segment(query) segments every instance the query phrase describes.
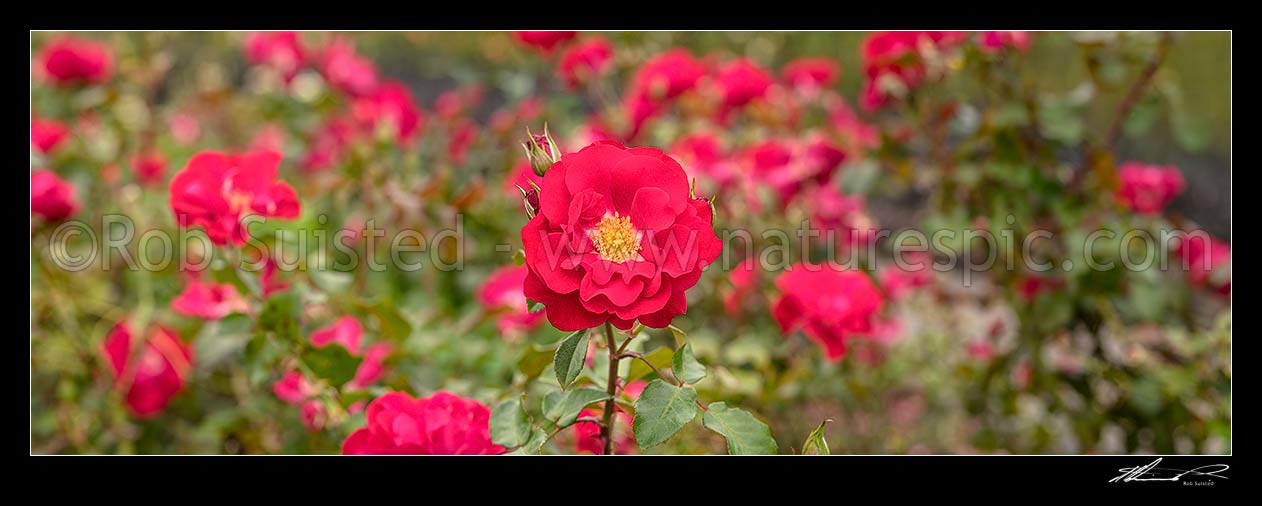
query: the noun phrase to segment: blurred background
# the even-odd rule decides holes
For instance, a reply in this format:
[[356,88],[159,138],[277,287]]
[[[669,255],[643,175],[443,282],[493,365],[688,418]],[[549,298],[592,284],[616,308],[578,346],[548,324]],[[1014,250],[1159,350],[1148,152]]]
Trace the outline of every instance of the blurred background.
[[[452,391],[490,406],[524,391],[535,400],[552,390],[551,349],[564,334],[528,312],[518,282],[491,283],[520,267],[494,244],[521,246],[522,192],[534,177],[520,143],[547,126],[563,153],[602,139],[662,148],[677,158],[715,205],[717,229],[790,230],[801,220],[838,231],[999,229],[1009,214],[1018,233],[1047,228],[1059,232],[1052,245],[1035,253],[1056,263],[1075,257],[1088,230],[1203,230],[1216,239],[1203,253],[1179,244],[1168,252],[1211,270],[1125,271],[985,272],[964,287],[959,271],[909,273],[891,267],[888,240],[860,260],[885,300],[870,331],[847,336],[845,356],[834,360],[801,329],[786,332],[770,308],[788,294],[775,271],[740,269],[741,250],[710,268],[689,295],[689,312],[675,321],[711,373],[697,387],[704,399],[740,405],[768,423],[782,453],[797,453],[818,427],[833,453],[1230,453],[1231,33],[899,32],[584,32],[550,39],[503,32],[187,33],[32,33],[32,337],[32,453],[337,453],[347,435],[364,424],[363,403],[387,391]],[[463,222],[462,269],[444,273],[429,256],[420,271],[306,268],[333,251],[303,251],[299,269],[242,272],[231,264],[247,251],[215,246],[216,260],[200,275],[180,271],[180,260],[159,269],[127,269],[120,253],[98,255],[86,271],[60,269],[51,244],[59,223],[76,219],[104,238],[103,215],[132,217],[137,232],[179,230],[171,208],[170,181],[199,150],[239,152],[259,149],[282,152],[280,174],[303,202],[300,217],[259,225],[265,256],[276,257],[301,236],[357,229],[370,220],[389,231],[412,229],[431,234]],[[367,351],[331,358],[306,343],[351,316]],[[621,452],[723,453],[723,440],[697,424],[659,447]],[[107,351],[122,321],[130,328],[132,360],[158,362],[147,370]],[[164,331],[188,349],[187,363],[147,348]],[[651,329],[635,346],[646,355],[675,344],[671,331]],[[581,438],[567,431],[545,445],[544,453],[582,453]],[[88,252],[94,245],[80,237],[67,242],[70,252]],[[627,366],[629,380],[652,378],[653,371]],[[354,235],[346,244],[362,254],[368,239]],[[681,49],[691,64],[660,59]],[[772,149],[784,150],[785,162],[765,161]]]

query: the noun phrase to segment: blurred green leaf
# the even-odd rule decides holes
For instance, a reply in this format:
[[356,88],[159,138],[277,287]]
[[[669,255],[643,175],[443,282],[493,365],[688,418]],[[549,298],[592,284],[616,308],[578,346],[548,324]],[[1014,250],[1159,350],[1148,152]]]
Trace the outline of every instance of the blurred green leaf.
[[309,348],[302,356],[303,363],[314,373],[321,378],[325,379],[335,386],[340,386],[354,378],[357,369],[361,360],[350,354],[341,344],[333,343],[319,348]]

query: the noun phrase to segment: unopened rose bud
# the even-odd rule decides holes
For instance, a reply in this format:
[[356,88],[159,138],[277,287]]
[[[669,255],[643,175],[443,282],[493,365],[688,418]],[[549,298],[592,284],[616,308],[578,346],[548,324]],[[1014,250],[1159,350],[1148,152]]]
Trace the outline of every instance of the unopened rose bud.
[[528,138],[522,145],[531,163],[531,167],[535,174],[542,177],[551,166],[554,163],[559,159],[559,152],[555,147],[555,143],[549,134],[546,124],[543,135],[536,135],[527,130]]

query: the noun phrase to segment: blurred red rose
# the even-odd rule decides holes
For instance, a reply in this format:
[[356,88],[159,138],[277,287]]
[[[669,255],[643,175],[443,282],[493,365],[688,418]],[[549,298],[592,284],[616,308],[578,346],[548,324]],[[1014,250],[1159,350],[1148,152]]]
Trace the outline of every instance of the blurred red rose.
[[725,309],[728,315],[733,316],[740,315],[747,299],[756,292],[761,269],[754,256],[746,259],[739,265],[728,273],[728,278],[732,288],[725,296],[723,300]]
[[69,217],[77,212],[79,208],[75,187],[47,169],[35,170],[31,175],[31,213],[42,216],[46,221],[59,221]]
[[1041,275],[1031,274],[1025,274],[1019,279],[1017,287],[1019,295],[1028,303],[1033,302],[1041,294],[1045,292],[1052,292],[1063,288],[1063,280]]
[[840,74],[840,68],[836,61],[828,58],[818,57],[804,57],[792,61],[784,66],[782,73],[784,80],[793,88],[804,95],[815,96],[820,90],[832,87],[836,82]]
[[1126,207],[1138,213],[1154,215],[1159,213],[1185,189],[1184,178],[1177,167],[1149,165],[1137,162],[1125,162],[1118,169],[1119,186],[1115,197]]
[[216,320],[235,312],[243,312],[249,309],[246,302],[231,283],[223,283],[203,282],[195,277],[187,281],[185,288],[181,294],[171,301],[171,310],[183,315],[211,320]]
[[464,164],[466,156],[470,147],[476,139],[478,131],[475,122],[468,120],[462,120],[449,130],[448,149],[448,156],[452,163],[459,165]]
[[268,151],[251,152],[235,155],[212,151],[202,151],[191,158],[185,168],[172,179],[170,187],[170,205],[181,227],[201,226],[216,245],[245,244],[248,232],[240,220],[249,213],[271,218],[292,219],[300,215],[300,203],[294,189],[287,183],[277,180],[280,154]]
[[887,265],[879,271],[878,276],[881,285],[889,299],[894,300],[902,299],[918,288],[931,285],[934,281],[932,270],[932,257],[923,251],[904,255],[905,269],[894,263]]
[[711,191],[716,192],[728,187],[736,181],[739,174],[739,167],[728,160],[718,136],[707,133],[695,133],[678,138],[668,151],[678,160],[690,177],[696,177],[705,182]]
[[381,342],[369,346],[364,352],[363,359],[358,367],[349,387],[351,389],[362,389],[366,388],[378,380],[385,373],[384,364],[386,359],[394,350],[393,345],[387,342]]
[[825,238],[832,234],[834,242],[843,247],[865,245],[876,239],[878,226],[867,211],[865,201],[861,195],[848,196],[832,186],[820,186],[810,193],[807,200],[811,213],[811,224],[818,229]]
[[355,49],[353,42],[343,37],[335,37],[324,47],[319,58],[319,68],[323,76],[333,87],[350,96],[362,96],[372,93],[379,84],[377,67],[373,61],[358,54]]
[[374,133],[386,125],[394,135],[396,142],[407,143],[411,141],[424,125],[424,113],[415,102],[411,91],[402,83],[395,81],[384,82],[374,93],[356,99],[351,105],[352,115],[361,128],[370,133]]
[[[575,453],[602,455],[604,449],[600,424],[588,421],[574,423]],[[620,410],[614,413],[614,423],[618,425],[614,432],[615,438],[613,451],[615,455],[625,455],[634,453],[636,446],[633,434],[631,417],[624,412]],[[579,414],[580,418],[589,417],[600,418],[602,412],[598,410],[584,409]]]
[[290,31],[280,32],[257,32],[247,35],[244,42],[245,57],[251,64],[269,67],[277,72],[288,82],[301,70],[306,61],[306,53],[301,42],[299,33]]
[[160,151],[151,149],[139,152],[133,157],[131,167],[136,179],[143,184],[148,185],[155,185],[163,182],[167,161]]
[[44,47],[40,58],[45,73],[52,82],[59,85],[86,83],[99,84],[109,79],[113,65],[113,58],[109,45],[105,43],[71,36],[63,36],[48,42]]
[[[133,346],[133,333],[126,323],[116,324],[102,344],[101,351],[115,379],[114,384],[117,389],[125,394],[125,401],[129,410],[139,418],[150,418],[160,413],[185,386],[192,373],[193,353],[172,330],[162,327],[155,327],[141,344]],[[133,348],[138,346],[134,353]]]
[[1190,284],[1198,287],[1207,285],[1223,296],[1229,296],[1231,287],[1230,264],[1231,251],[1230,244],[1209,236],[1197,234],[1179,238],[1174,247],[1175,255],[1184,262]]
[[557,329],[574,331],[609,322],[621,329],[630,329],[636,319],[648,327],[663,328],[687,309],[685,291],[698,281],[702,269],[720,255],[721,243],[712,230],[710,205],[689,197],[689,183],[680,164],[656,148],[627,148],[612,142],[602,142],[563,156],[546,174],[540,195],[540,212],[521,230],[529,272],[524,287],[525,296],[544,304],[547,317]]
[[576,37],[578,32],[572,31],[516,31],[512,34],[518,42],[525,46],[535,48],[544,52],[550,52],[557,46]]
[[311,136],[308,146],[301,163],[301,168],[305,171],[312,172],[326,169],[332,167],[339,162],[354,132],[354,128],[350,120],[342,117],[333,116],[326,119]]
[[274,123],[268,123],[259,128],[252,137],[249,146],[249,151],[274,151],[281,154],[284,150],[286,134],[284,129],[281,125]]
[[170,117],[168,121],[168,126],[175,141],[182,146],[189,146],[196,142],[201,133],[200,124],[197,118],[191,114],[187,113],[179,113]]
[[673,99],[694,88],[706,71],[705,67],[685,49],[677,48],[657,55],[651,58],[638,68],[634,76],[631,87],[633,89],[645,93],[648,98],[657,101]]
[[32,117],[31,124],[31,142],[41,153],[48,154],[58,147],[69,135],[69,129],[64,123],[54,120],[43,120]]
[[333,323],[312,333],[310,337],[311,344],[317,348],[326,346],[332,343],[340,344],[353,355],[359,355],[363,331],[361,323],[353,316],[343,316]]
[[478,455],[499,454],[505,452],[503,448],[491,442],[489,431],[490,410],[479,402],[441,391],[425,398],[415,399],[406,393],[389,392],[374,400],[368,406],[366,412],[367,425],[353,432],[343,443],[342,453],[350,455],[367,454]]
[[744,106],[756,99],[763,98],[774,81],[772,75],[766,70],[748,58],[741,58],[727,63],[718,69],[715,79],[720,91],[722,100],[722,111],[727,111]]
[[927,48],[933,51],[939,51],[957,46],[968,38],[967,32],[929,31],[895,31],[872,33],[864,41],[860,50],[866,79],[862,101],[865,110],[875,110],[889,102],[891,95],[886,87],[892,84],[906,88],[914,87],[925,78],[926,68],[921,52]]
[[485,309],[497,311],[500,315],[497,321],[499,331],[504,334],[514,335],[535,328],[544,316],[542,312],[530,313],[527,308],[523,286],[529,270],[523,266],[505,266],[494,271],[483,283],[478,293],[478,298]]
[[1023,52],[1029,48],[1031,41],[1031,36],[1029,32],[1021,31],[983,31],[978,36],[978,47],[983,51],[989,53],[994,53],[1002,50],[1006,48],[1012,48]]
[[598,77],[602,76],[610,69],[613,55],[612,47],[608,41],[602,37],[591,37],[576,44],[567,49],[562,55],[558,67],[558,71],[570,89],[575,89]]
[[780,275],[775,283],[782,296],[773,304],[772,313],[785,335],[798,329],[802,330],[806,336],[824,347],[827,360],[836,362],[845,355],[847,338],[853,334],[866,334],[872,332],[874,317],[881,311],[884,301],[867,274],[859,271],[838,270],[820,265],[798,264]]
[[323,429],[328,421],[327,410],[323,402],[316,400],[313,400],[302,403],[300,412],[303,425],[310,431],[315,432]]
[[297,371],[290,371],[273,384],[273,392],[278,398],[287,403],[296,406],[303,404],[306,400],[312,397],[318,393],[318,387],[301,373]]

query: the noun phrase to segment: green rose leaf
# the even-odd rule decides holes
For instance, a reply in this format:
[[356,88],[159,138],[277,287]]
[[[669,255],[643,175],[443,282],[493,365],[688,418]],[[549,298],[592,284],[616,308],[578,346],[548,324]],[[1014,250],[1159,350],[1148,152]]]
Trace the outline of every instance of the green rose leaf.
[[525,443],[515,450],[508,453],[508,455],[521,455],[538,454],[548,439],[547,433],[543,429],[535,427],[531,432]]
[[301,306],[298,296],[293,290],[275,294],[267,299],[258,319],[260,330],[273,333],[278,338],[295,342],[301,342],[299,323],[299,313]]
[[524,350],[516,363],[517,369],[528,377],[527,378],[532,379],[540,375],[553,360],[554,352],[550,346],[542,346],[533,344]]
[[493,410],[489,420],[490,435],[493,443],[508,448],[515,448],[523,446],[530,438],[532,429],[529,418],[519,399],[511,399],[499,403]]
[[674,353],[672,364],[672,371],[677,379],[687,384],[695,384],[706,377],[706,368],[695,358],[690,345],[686,343]]
[[736,455],[755,455],[776,454],[778,447],[776,441],[772,437],[769,427],[749,413],[741,409],[728,407],[725,402],[716,402],[709,405],[703,416],[703,423],[705,427],[724,436],[727,440],[729,454]]
[[636,441],[641,448],[649,448],[665,442],[696,416],[698,408],[696,390],[690,386],[677,387],[659,379],[654,379],[645,388],[635,403],[635,416],[633,422],[633,431]]
[[589,334],[587,330],[581,330],[571,334],[562,341],[556,351],[554,362],[554,368],[557,380],[564,390],[580,375],[584,367],[588,348]]
[[309,349],[301,355],[303,361],[311,371],[321,378],[327,379],[335,386],[340,386],[353,379],[361,360],[353,356],[341,344],[333,343],[322,347]]
[[545,402],[545,418],[553,421],[562,428],[573,424],[583,408],[592,403],[606,400],[611,397],[604,391],[589,387],[581,387],[562,394],[551,402]]
[[644,360],[633,360],[629,369],[626,380],[627,384],[653,373],[653,369],[644,363],[645,360],[651,363],[660,370],[671,366],[674,353],[669,347],[662,347],[644,355]]

